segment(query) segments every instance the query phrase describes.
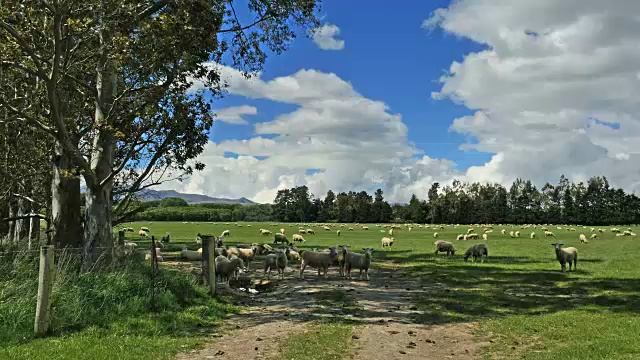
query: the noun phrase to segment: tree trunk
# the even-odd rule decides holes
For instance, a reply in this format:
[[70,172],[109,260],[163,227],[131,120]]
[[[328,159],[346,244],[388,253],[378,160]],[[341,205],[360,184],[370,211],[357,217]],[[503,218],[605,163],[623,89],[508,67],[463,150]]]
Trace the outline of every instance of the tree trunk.
[[[29,219],[20,219],[15,222],[14,241],[19,241],[25,238],[28,233]],[[17,217],[26,215],[30,213],[29,208],[29,202],[22,198],[18,198],[17,203]]]
[[73,168],[70,159],[64,153],[60,145],[56,145],[54,150],[53,167],[53,174],[51,186],[51,229],[53,229],[52,242],[56,248],[73,247],[80,247],[82,243],[81,206],[80,179],[72,174]]
[[[9,243],[13,243],[14,241],[15,232],[16,226],[16,221],[9,221],[9,225],[7,237],[7,242]],[[8,207],[9,207],[8,214],[8,218],[12,218],[16,217],[17,213],[17,205],[15,201],[12,197],[10,197]]]
[[106,256],[105,260],[108,261],[113,247],[112,229],[111,222],[111,196],[109,187],[104,187],[98,191],[94,189],[87,188],[85,196],[86,201],[85,206],[84,247],[83,252],[83,269],[88,270],[99,260],[101,256]]

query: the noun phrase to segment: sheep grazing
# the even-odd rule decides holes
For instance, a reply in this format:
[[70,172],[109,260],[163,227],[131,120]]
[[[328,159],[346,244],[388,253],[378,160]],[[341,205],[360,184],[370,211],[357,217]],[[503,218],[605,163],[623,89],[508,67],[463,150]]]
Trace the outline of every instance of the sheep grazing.
[[594,235],[593,233],[590,237],[590,239],[596,239],[598,235],[594,233]]
[[234,257],[230,259],[224,256],[219,256],[215,258],[216,275],[217,279],[223,283],[226,279],[227,284],[232,274],[236,274],[238,269],[245,269],[244,264],[242,259],[238,257]]
[[467,261],[469,257],[473,257],[473,258],[474,263],[479,257],[481,259],[481,263],[485,261],[482,259],[482,255],[483,256],[488,259],[488,249],[486,245],[487,244],[481,243],[480,244],[476,244],[471,246],[465,253],[463,259],[464,257],[464,261]]
[[580,234],[579,237],[580,242],[583,243],[588,243],[588,241],[585,235],[584,234]]
[[280,233],[285,234],[285,230],[286,229],[282,228],[280,229]]
[[315,231],[312,229],[308,228],[307,230],[306,228],[306,233],[309,234],[315,234]]
[[535,239],[536,235],[535,231],[534,233],[533,231],[530,235],[530,239]]
[[621,233],[618,233],[614,236],[618,237],[622,237],[625,236],[625,235]]
[[337,236],[341,236],[341,231],[339,230],[336,231]]
[[453,244],[447,241],[439,240],[438,240],[433,243],[436,247],[436,249],[433,256],[437,256],[438,252],[446,252],[448,257],[450,255],[455,255],[455,248]]
[[545,237],[555,237],[555,235],[550,231],[545,231],[544,234]]
[[267,236],[272,234],[273,233],[269,230],[265,229],[260,229],[260,234],[264,236]]
[[124,254],[126,255],[130,255],[136,252],[136,250],[138,246],[138,244],[133,242],[125,241],[124,244]]
[[274,236],[274,240],[273,244],[284,243],[288,245],[289,245],[289,242],[287,238],[284,234],[280,233],[276,233]]
[[353,227],[349,227],[348,231],[349,230],[350,231],[354,231],[354,228]]
[[306,229],[301,228],[300,230],[299,228],[299,233],[301,234],[305,234],[307,233]]
[[624,236],[633,236],[635,235],[632,231],[628,230],[625,230],[623,233]]
[[595,232],[595,228],[590,228],[590,232]]
[[235,255],[242,259],[246,266],[247,270],[249,270],[251,262],[253,261],[258,251],[258,246],[253,246],[248,249],[233,247],[227,249],[227,256]]
[[502,235],[505,235],[506,231],[505,229],[502,229],[501,232]]
[[393,228],[389,230],[388,233],[391,237],[392,236],[394,235],[394,229]]
[[482,233],[483,240],[486,241],[488,240],[488,235],[489,234],[485,233],[483,235]]
[[267,278],[270,279],[270,274],[272,269],[277,269],[278,273],[281,277],[282,280],[284,280],[284,272],[288,264],[288,259],[286,253],[289,250],[286,247],[285,250],[278,250],[273,254],[269,254],[265,257],[264,264],[264,272]]
[[511,232],[510,230],[509,235],[511,238],[515,238],[515,234],[512,230]]
[[150,233],[150,229],[147,227],[141,227],[140,230],[148,233],[149,231]]
[[364,270],[366,280],[369,280],[368,271],[370,267],[371,263],[371,254],[373,250],[372,248],[363,248],[364,254],[357,253],[351,252],[346,253],[344,261],[344,272],[347,278],[351,280],[351,273],[352,269],[356,269],[360,270],[359,279],[362,279],[362,275]]
[[518,231],[516,231],[514,235],[515,235],[516,239],[518,237],[520,237],[520,232]]
[[476,233],[472,233],[467,235],[467,239],[479,239],[479,235]]
[[328,253],[326,252],[306,251],[301,254],[300,279],[303,279],[304,270],[305,270],[307,266],[318,269],[318,276],[320,276],[321,270],[324,270],[324,277],[327,278],[328,277],[327,272],[329,266],[331,265],[338,254],[336,247],[330,248]]
[[[160,247],[155,249],[156,257],[158,262],[162,262],[163,260]],[[152,258],[152,256],[151,251],[146,251],[145,254],[145,261],[153,259]]]
[[457,240],[463,240],[463,239],[465,235],[461,234],[457,236],[456,239]]
[[563,243],[554,243],[550,244],[555,247],[556,257],[560,263],[563,273],[566,272],[566,264],[569,263],[569,269],[571,272],[572,261],[573,263],[573,270],[575,271],[577,268],[577,264],[578,256],[577,249],[574,247],[562,248]]
[[331,229],[331,228],[327,226],[323,226],[323,229],[327,231],[330,231]]
[[298,241],[299,242],[304,242],[305,240],[303,236],[299,234],[293,234],[292,237],[292,241],[294,242]]
[[468,240],[468,236],[469,235],[465,234],[463,236],[463,241],[467,241]]
[[142,230],[139,230],[139,236],[143,238],[148,236],[146,231]]
[[394,237],[389,238],[387,237],[383,237],[381,240],[382,246],[383,248],[387,246],[391,247],[393,245],[394,241]]
[[408,231],[411,232],[412,228],[413,227],[408,227]]
[[220,236],[222,237],[226,237],[230,236],[230,230],[224,230],[221,234]]
[[469,228],[467,231],[467,234],[471,234],[474,230],[473,228]]
[[434,232],[433,236],[436,240],[438,236],[438,233],[436,232]]
[[369,227],[367,226],[362,226],[362,230],[369,230]]

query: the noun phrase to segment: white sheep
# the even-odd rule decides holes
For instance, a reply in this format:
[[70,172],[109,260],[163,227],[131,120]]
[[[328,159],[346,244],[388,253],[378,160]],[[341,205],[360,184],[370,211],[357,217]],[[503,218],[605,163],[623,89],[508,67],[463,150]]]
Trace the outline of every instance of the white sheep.
[[545,231],[544,234],[545,237],[555,237],[554,233],[553,233],[550,231]]
[[552,246],[554,246],[557,260],[561,263],[562,272],[566,272],[566,264],[569,263],[569,269],[571,272],[572,261],[573,263],[573,268],[574,272],[577,268],[578,255],[576,247],[561,248],[562,243],[553,243]]
[[583,243],[588,243],[588,241],[585,235],[584,234],[580,234],[579,237],[580,242]]
[[460,234],[456,237],[456,240],[463,240],[463,239],[465,236],[466,235]]
[[434,232],[433,236],[436,240],[438,237],[438,233],[436,232]]
[[383,237],[381,240],[382,246],[383,248],[387,246],[391,247],[393,245],[394,241],[394,237],[389,238],[387,237]]
[[281,228],[280,231],[280,233],[285,234],[285,228]]
[[367,226],[362,226],[362,230],[369,230],[369,227]]
[[295,250],[288,248],[287,247],[285,252],[289,261],[299,261],[301,260],[301,256],[299,252]]
[[327,278],[328,277],[327,272],[329,266],[331,265],[338,254],[337,252],[337,248],[331,247],[328,253],[324,252],[308,251],[304,251],[301,255],[300,279],[303,279],[303,273],[307,266],[318,269],[318,276],[320,276],[321,270],[324,270],[324,277]]
[[289,243],[288,239],[287,238],[284,234],[278,233],[277,232],[274,236],[274,240],[273,244],[284,243],[288,245]]
[[593,233],[590,237],[590,239],[596,239],[598,235],[594,233],[594,235]]
[[487,245],[483,243],[479,243],[479,244],[472,245],[465,253],[463,258],[465,262],[466,261],[467,261],[469,257],[473,257],[473,259],[474,263],[478,258],[480,258],[482,263],[485,260],[481,257],[484,256],[488,259],[488,250]]
[[[163,259],[160,248],[155,248],[156,257],[158,262],[162,262],[163,260]],[[145,261],[153,259],[152,258],[152,256],[151,251],[146,251],[145,256]]]
[[341,231],[339,230],[336,231],[337,236],[340,236],[341,235]]
[[260,234],[264,236],[267,236],[272,234],[273,233],[269,230],[265,229],[260,229]]
[[281,277],[282,280],[284,280],[284,273],[286,268],[288,264],[288,259],[286,253],[289,248],[285,248],[285,250],[278,250],[273,254],[269,254],[265,257],[264,264],[264,272],[267,278],[270,279],[270,274],[272,269],[277,269],[278,273]]
[[309,234],[315,234],[315,233],[314,229],[312,229],[308,228],[307,230],[306,228],[306,233]]
[[488,235],[489,234],[485,233],[483,235],[482,233],[483,240],[486,241],[488,240]]
[[252,246],[246,250],[245,248],[231,247],[227,249],[227,256],[235,255],[242,259],[244,263],[246,263],[247,272],[250,268],[250,264],[254,259],[258,251],[258,246]]
[[146,231],[142,230],[139,230],[139,236],[145,238],[143,237],[147,237],[148,236]]
[[433,243],[436,247],[436,249],[433,256],[437,256],[438,252],[446,252],[448,257],[451,253],[451,255],[455,255],[455,248],[453,244],[447,241],[442,240],[438,240]]
[[186,259],[188,261],[201,261],[202,259],[202,249],[201,247],[198,251],[188,250],[185,246],[181,253],[182,258]]
[[509,235],[511,238],[515,238],[515,235],[514,231],[510,231],[509,234]]
[[472,233],[467,235],[467,239],[479,239],[479,235],[476,233]]
[[353,227],[349,227],[348,230],[350,231],[354,231],[354,228]]
[[140,230],[143,231],[148,232],[146,233],[150,232],[150,229],[147,227],[141,227]]
[[388,233],[391,237],[392,236],[394,235],[394,229],[393,228],[389,230]]
[[234,257],[230,259],[224,256],[219,256],[215,258],[216,276],[218,280],[224,282],[226,278],[228,284],[231,275],[237,273],[237,270],[246,268],[245,267],[242,259],[238,257]]
[[536,235],[535,231],[534,233],[533,231],[530,235],[530,239],[535,239]]
[[222,237],[226,237],[230,236],[230,230],[224,230],[221,234],[220,236]]
[[516,231],[514,235],[515,235],[516,239],[518,237],[520,237],[520,232],[518,231]]
[[371,248],[363,248],[365,254],[361,254],[352,252],[346,252],[344,260],[344,272],[347,278],[351,280],[351,273],[352,269],[356,269],[360,270],[359,280],[361,279],[364,270],[366,280],[369,280],[368,271],[370,267],[371,263],[371,252],[374,250]]
[[292,241],[294,242],[298,241],[299,242],[304,242],[305,240],[303,236],[299,234],[293,234],[292,237]]

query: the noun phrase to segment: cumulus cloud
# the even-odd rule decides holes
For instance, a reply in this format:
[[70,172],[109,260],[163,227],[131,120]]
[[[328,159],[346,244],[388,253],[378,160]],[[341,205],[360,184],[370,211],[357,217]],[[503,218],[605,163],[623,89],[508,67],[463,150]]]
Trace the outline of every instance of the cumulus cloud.
[[312,38],[314,42],[320,49],[325,50],[341,50],[344,48],[345,44],[344,40],[337,39],[340,33],[339,27],[333,24],[326,24],[318,28],[312,30]]
[[[249,79],[233,68],[210,64],[219,67],[230,93],[254,99],[265,99],[298,106],[295,110],[280,115],[269,121],[255,124],[255,137],[243,140],[230,140],[209,144],[198,160],[207,164],[206,170],[194,174],[186,183],[165,185],[181,191],[231,197],[243,196],[259,202],[272,202],[279,189],[306,184],[315,195],[323,195],[330,189],[338,191],[385,189],[387,198],[393,201],[407,201],[413,192],[426,191],[433,181],[446,181],[456,174],[453,162],[431,158],[410,144],[407,138],[408,130],[400,115],[391,111],[385,103],[367,98],[358,93],[351,84],[334,74],[304,69],[291,75],[265,80],[258,76]],[[237,154],[237,158],[224,155]]]
[[249,122],[243,117],[246,115],[257,115],[257,108],[252,106],[246,105],[241,106],[229,107],[222,109],[214,111],[216,120],[224,122],[231,124],[242,125],[247,125]]
[[478,142],[464,147],[495,153],[489,163],[469,168],[466,173],[466,180],[486,180],[507,183],[518,177],[530,178],[540,185],[547,181],[556,182],[562,173],[577,181],[583,180],[593,175],[607,175],[612,185],[639,192],[640,158],[636,145],[640,139],[640,104],[637,95],[640,90],[640,39],[636,36],[640,28],[640,2],[622,0],[606,2],[591,0],[523,0],[519,1],[459,0],[445,8],[436,10],[422,25],[428,29],[440,28],[449,33],[487,45],[485,50],[469,54],[460,62],[452,62],[448,74],[441,79],[442,90],[431,95],[435,99],[450,99],[476,111],[473,115],[455,119],[450,130],[474,137]]

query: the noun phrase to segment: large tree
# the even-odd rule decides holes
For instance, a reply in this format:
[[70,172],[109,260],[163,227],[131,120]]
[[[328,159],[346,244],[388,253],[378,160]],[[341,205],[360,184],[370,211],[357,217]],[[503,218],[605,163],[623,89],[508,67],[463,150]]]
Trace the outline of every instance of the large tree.
[[[0,64],[20,71],[25,79],[36,79],[41,84],[42,102],[36,107],[42,110],[38,115],[25,112],[32,104],[23,100],[3,105],[14,114],[23,116],[30,125],[49,135],[56,142],[63,172],[77,168],[86,186],[85,200],[84,251],[85,267],[91,266],[97,259],[100,247],[111,248],[112,202],[115,195],[115,211],[121,211],[127,207],[136,191],[160,182],[168,176],[177,176],[194,171],[188,161],[202,152],[212,120],[209,103],[202,92],[186,93],[195,80],[201,81],[214,97],[221,94],[219,68],[208,63],[230,61],[232,65],[249,72],[259,70],[264,63],[267,49],[277,53],[283,51],[294,36],[293,25],[314,25],[316,2],[307,0],[248,0],[243,10],[254,18],[244,25],[232,0],[137,0],[124,2],[117,0],[93,0],[82,2],[71,0],[6,1],[0,11],[0,35],[6,44]],[[61,191],[51,201],[64,204],[67,200]],[[194,164],[195,169],[203,168],[201,164]]]

